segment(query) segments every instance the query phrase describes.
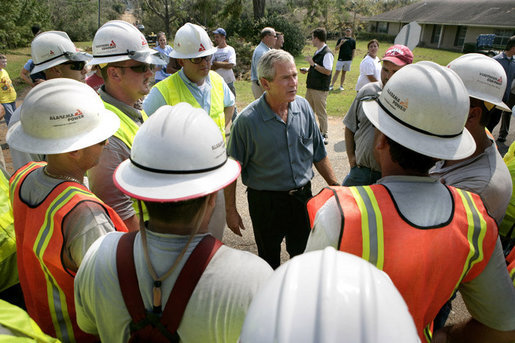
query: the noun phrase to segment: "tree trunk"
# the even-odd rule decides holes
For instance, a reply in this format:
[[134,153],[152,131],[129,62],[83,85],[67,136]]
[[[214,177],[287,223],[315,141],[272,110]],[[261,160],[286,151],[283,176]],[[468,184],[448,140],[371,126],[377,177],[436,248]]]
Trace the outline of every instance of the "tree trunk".
[[254,20],[259,20],[259,19],[264,17],[265,9],[265,1],[267,0],[252,0],[253,4],[253,8]]

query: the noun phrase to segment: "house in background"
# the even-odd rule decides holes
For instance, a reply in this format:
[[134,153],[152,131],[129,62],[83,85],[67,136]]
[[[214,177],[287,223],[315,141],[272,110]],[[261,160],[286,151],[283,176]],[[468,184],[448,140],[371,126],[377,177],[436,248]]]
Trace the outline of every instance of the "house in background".
[[515,0],[421,0],[410,5],[367,18],[362,18],[362,21],[368,22],[368,28],[369,32],[383,33],[396,36],[403,26],[413,21],[417,22],[422,28],[419,46],[434,48],[439,48],[458,51],[462,51],[465,43],[476,43],[477,37],[481,34],[495,34],[494,47],[503,49],[509,38],[515,34]]

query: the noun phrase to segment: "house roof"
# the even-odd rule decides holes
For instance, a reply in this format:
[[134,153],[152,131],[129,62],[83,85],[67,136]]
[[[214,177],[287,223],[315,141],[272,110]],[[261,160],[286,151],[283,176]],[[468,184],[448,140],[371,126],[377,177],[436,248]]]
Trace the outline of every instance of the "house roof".
[[393,10],[371,17],[363,18],[364,21],[397,22],[407,23],[415,21],[421,24],[465,25],[468,26],[515,28],[515,0],[422,0],[407,6]]

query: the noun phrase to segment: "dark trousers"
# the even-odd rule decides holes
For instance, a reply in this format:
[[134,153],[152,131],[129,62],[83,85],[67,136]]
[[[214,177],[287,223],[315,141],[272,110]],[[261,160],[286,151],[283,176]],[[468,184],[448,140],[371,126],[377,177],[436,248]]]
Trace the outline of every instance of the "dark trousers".
[[291,258],[292,257],[303,253],[305,249],[310,230],[308,217],[306,207],[306,203],[312,196],[310,183],[309,183],[299,190],[289,191],[261,191],[248,188],[247,193],[250,214],[253,226],[254,235],[258,250],[258,255],[270,264],[273,269],[277,268],[280,264],[281,241],[286,237],[286,248]]

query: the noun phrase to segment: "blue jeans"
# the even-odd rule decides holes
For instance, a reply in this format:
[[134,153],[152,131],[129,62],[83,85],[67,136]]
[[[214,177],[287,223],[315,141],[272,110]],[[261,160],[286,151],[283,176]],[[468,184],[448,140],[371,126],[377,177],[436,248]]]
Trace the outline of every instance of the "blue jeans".
[[3,106],[5,110],[4,120],[5,119],[7,126],[9,123],[12,115],[16,109],[16,103],[14,102],[10,102],[12,103],[2,103]]
[[381,172],[375,171],[367,167],[353,166],[349,173],[345,178],[342,184],[344,186],[357,186],[370,185],[376,183],[377,180],[381,178]]

